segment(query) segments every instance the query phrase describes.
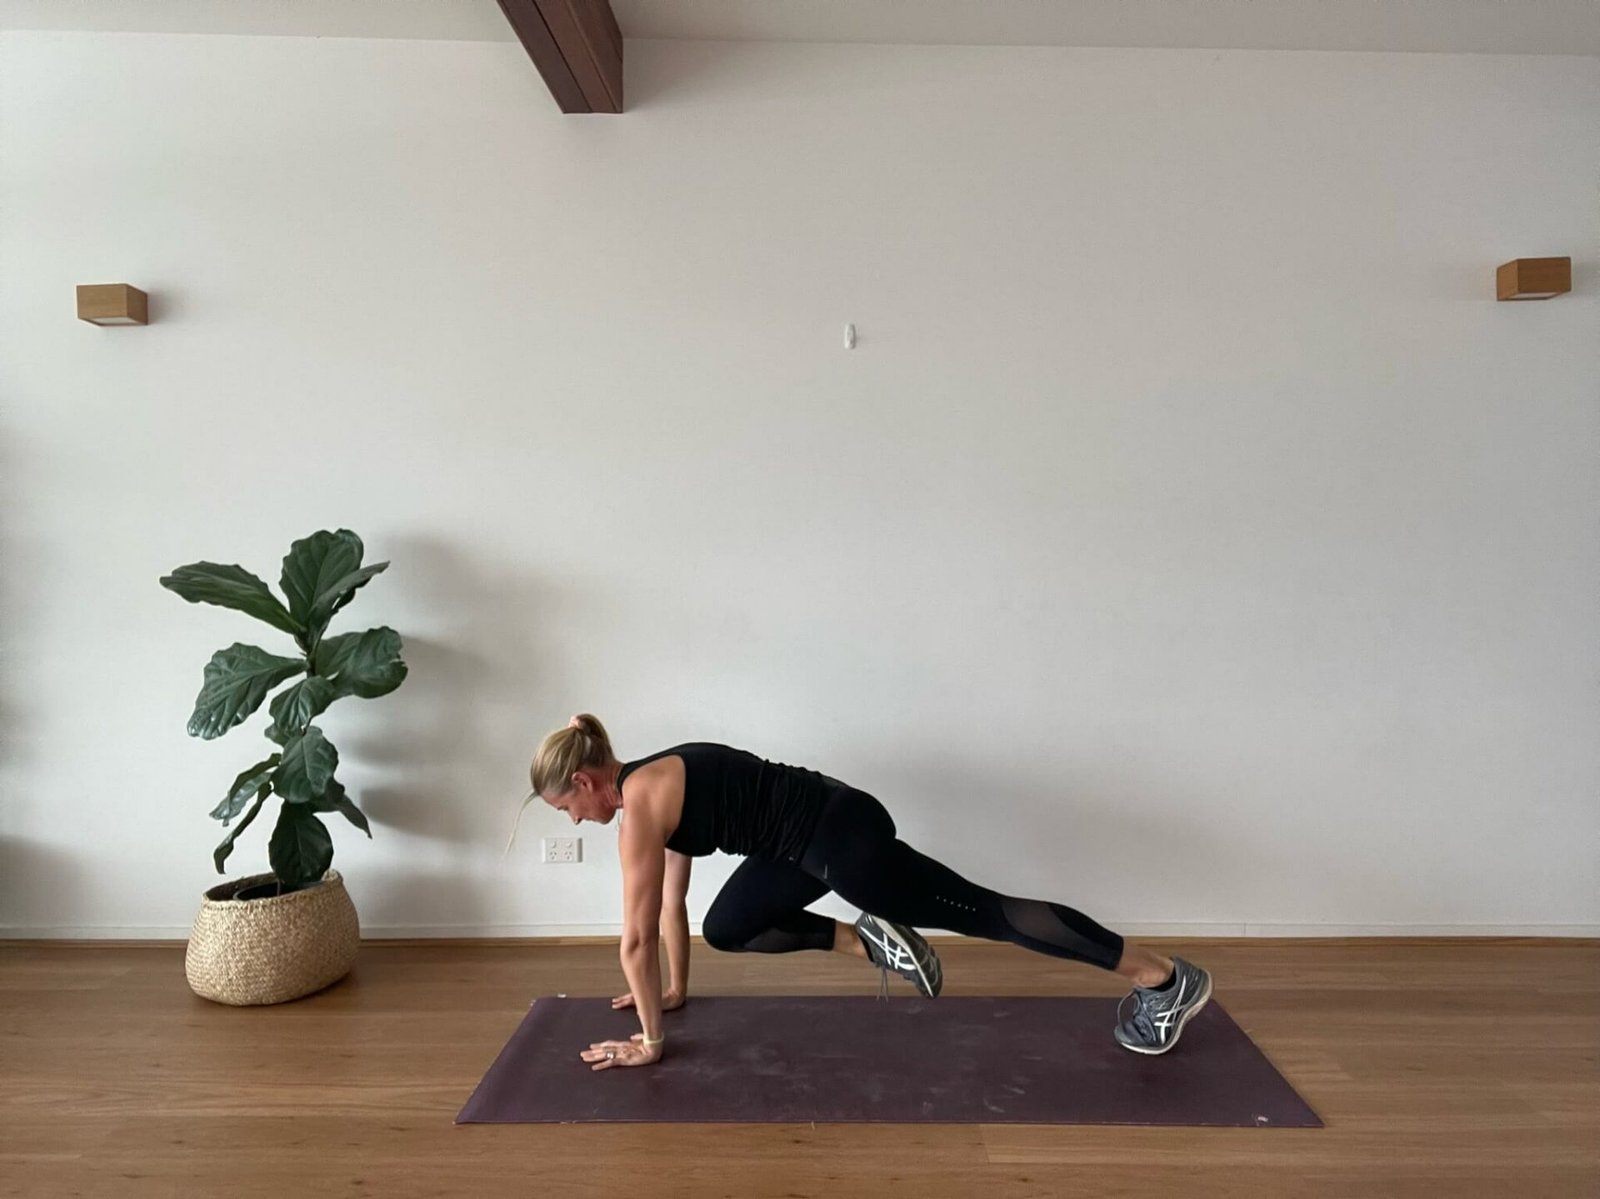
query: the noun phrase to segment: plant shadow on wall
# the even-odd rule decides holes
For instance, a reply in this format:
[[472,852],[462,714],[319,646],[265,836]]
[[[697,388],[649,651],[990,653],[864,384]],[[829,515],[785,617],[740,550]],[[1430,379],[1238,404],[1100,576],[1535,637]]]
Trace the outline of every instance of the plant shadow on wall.
[[277,685],[304,675],[272,700],[266,736],[282,748],[239,773],[211,815],[226,827],[239,820],[213,853],[218,874],[223,872],[236,840],[256,819],[271,794],[282,800],[267,850],[274,878],[229,896],[241,900],[289,893],[313,886],[328,872],[334,854],[331,836],[320,815],[340,814],[371,837],[368,821],[336,778],[339,753],[312,720],[343,697],[377,698],[397,689],[407,674],[399,634],[387,626],[326,637],[331,620],[388,562],[362,567],[364,545],[355,533],[342,528],[337,533],[322,531],[295,543],[283,561],[281,583],[287,605],[272,594],[265,582],[242,567],[202,561],[178,568],[159,582],[190,603],[208,603],[241,611],[293,637],[300,654],[290,657],[238,642],[212,655],[187,728],[190,735],[209,740],[220,737],[252,715]]
[[407,563],[408,591],[420,609],[446,616],[461,630],[457,638],[407,636],[406,655],[414,674],[427,680],[426,705],[401,703],[398,716],[354,731],[345,741],[364,757],[397,765],[400,783],[364,788],[363,805],[375,822],[433,842],[466,844],[480,825],[472,819],[473,796],[481,793],[482,783],[464,772],[473,764],[492,760],[486,737],[486,696],[494,692],[493,676],[514,661],[527,662],[527,646],[508,647],[504,634],[516,630],[515,610],[524,601],[496,592],[491,582],[472,570],[464,556],[443,542],[419,538],[390,539],[395,553]]
[[[408,596],[422,609],[451,622],[452,630],[438,637],[407,636],[406,655],[413,672],[427,683],[408,703],[402,696],[391,717],[343,739],[361,758],[394,765],[396,783],[363,788],[362,804],[372,820],[386,828],[454,847],[460,863],[428,872],[411,867],[362,880],[363,909],[378,927],[413,927],[423,923],[477,928],[486,920],[491,887],[476,856],[487,824],[496,843],[526,791],[526,759],[515,755],[508,761],[503,726],[507,714],[515,731],[525,732],[529,706],[544,696],[554,708],[568,683],[560,671],[565,658],[553,632],[562,624],[548,618],[559,597],[544,580],[521,577],[498,561],[484,566],[447,539],[412,536],[389,540],[396,559],[406,562]],[[538,675],[530,681],[530,664],[538,664]]]

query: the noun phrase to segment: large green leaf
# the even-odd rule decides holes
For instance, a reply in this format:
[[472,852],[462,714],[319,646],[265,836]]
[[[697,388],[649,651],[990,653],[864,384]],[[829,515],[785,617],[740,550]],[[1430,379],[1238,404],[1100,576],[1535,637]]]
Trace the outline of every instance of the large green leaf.
[[320,880],[331,864],[333,853],[332,841],[327,829],[306,804],[286,803],[281,806],[278,822],[269,842],[269,861],[273,872],[286,887],[292,889],[307,886]]
[[407,668],[400,656],[403,646],[399,633],[385,626],[358,633],[344,634],[323,641],[317,648],[313,657],[315,675],[326,679],[334,685],[339,695],[354,695],[364,698],[373,698],[387,694],[397,688],[406,677]]
[[218,874],[224,873],[224,863],[231,852],[236,839],[255,819],[270,791],[269,787],[263,786],[258,793],[254,804],[244,818],[227,836],[214,852],[214,861]]
[[211,812],[211,816],[222,821],[225,827],[241,811],[251,798],[267,788],[273,769],[279,762],[281,755],[275,754],[239,774],[223,801]]
[[334,582],[314,606],[309,623],[318,631],[325,630],[332,616],[353,599],[356,591],[378,574],[386,570],[390,563],[386,561],[364,567],[345,576]]
[[223,565],[203,561],[177,568],[173,573],[160,579],[162,585],[192,603],[208,603],[245,612],[289,633],[299,636],[305,632],[304,621],[295,617],[270,591],[265,582],[237,564]]
[[346,528],[335,533],[322,530],[305,539],[294,542],[283,562],[281,585],[290,602],[288,611],[307,629],[301,645],[308,650],[315,648],[333,615],[353,598],[356,591],[373,577],[387,568],[388,562],[361,568],[364,546],[358,535]]
[[204,683],[188,725],[188,734],[210,740],[220,736],[244,720],[258,708],[268,692],[280,682],[307,669],[305,659],[282,657],[242,643],[236,643],[228,648],[217,652],[205,668]]
[[284,747],[281,760],[273,777],[273,789],[290,804],[303,804],[323,796],[338,764],[337,750],[314,724],[302,734],[291,737]]
[[286,743],[290,737],[302,733],[313,719],[324,711],[338,696],[337,688],[328,680],[318,677],[310,677],[297,683],[274,698],[270,706],[273,721],[266,734],[269,738],[281,745]]
[[343,814],[355,825],[367,834],[371,839],[371,830],[366,817],[347,796],[345,789],[337,780],[330,780],[327,790],[322,797],[312,800],[308,806],[314,811],[321,812],[337,811]]

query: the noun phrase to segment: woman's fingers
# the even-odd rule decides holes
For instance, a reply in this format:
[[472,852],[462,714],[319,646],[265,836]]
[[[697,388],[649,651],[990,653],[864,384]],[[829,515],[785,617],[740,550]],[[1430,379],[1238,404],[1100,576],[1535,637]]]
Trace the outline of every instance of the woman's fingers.
[[[638,1056],[638,1051],[643,1047],[633,1042],[607,1041],[592,1044],[588,1049],[581,1052],[580,1056],[584,1061],[592,1063],[591,1070],[601,1070],[616,1066],[631,1065]],[[636,1038],[642,1038],[642,1034],[636,1034]]]
[[[611,1041],[592,1044],[580,1054],[581,1058],[586,1061],[607,1064],[621,1054],[624,1048],[623,1043]],[[608,1052],[614,1056],[610,1059],[606,1059]]]

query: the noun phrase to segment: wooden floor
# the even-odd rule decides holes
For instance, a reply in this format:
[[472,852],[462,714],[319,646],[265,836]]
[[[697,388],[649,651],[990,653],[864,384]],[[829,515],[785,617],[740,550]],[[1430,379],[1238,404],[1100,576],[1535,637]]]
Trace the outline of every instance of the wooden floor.
[[[22,1196],[503,1196],[919,1196],[1447,1196],[1600,1197],[1600,942],[1156,941],[1147,944],[1193,958],[1214,972],[1218,999],[1326,1122],[1324,1130],[975,1125],[452,1125],[453,1117],[538,994],[609,995],[624,990],[614,945],[366,943],[351,977],[318,996],[272,1008],[232,1009],[196,998],[184,983],[182,947],[0,945],[0,1194]],[[940,941],[948,994],[1122,994],[1116,977],[1000,944]],[[754,956],[715,954],[696,942],[691,990],[706,993],[875,993],[877,972],[837,955]]]

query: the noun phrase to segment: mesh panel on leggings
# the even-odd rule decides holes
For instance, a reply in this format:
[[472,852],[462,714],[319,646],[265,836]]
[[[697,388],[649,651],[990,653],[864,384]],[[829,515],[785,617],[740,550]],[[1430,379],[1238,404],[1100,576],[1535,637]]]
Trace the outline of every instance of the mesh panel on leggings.
[[1030,941],[1057,948],[1083,960],[1112,969],[1118,964],[1122,950],[1122,938],[1073,908],[1045,901],[1005,896],[1001,901],[1001,909],[1007,922],[1020,934]]

